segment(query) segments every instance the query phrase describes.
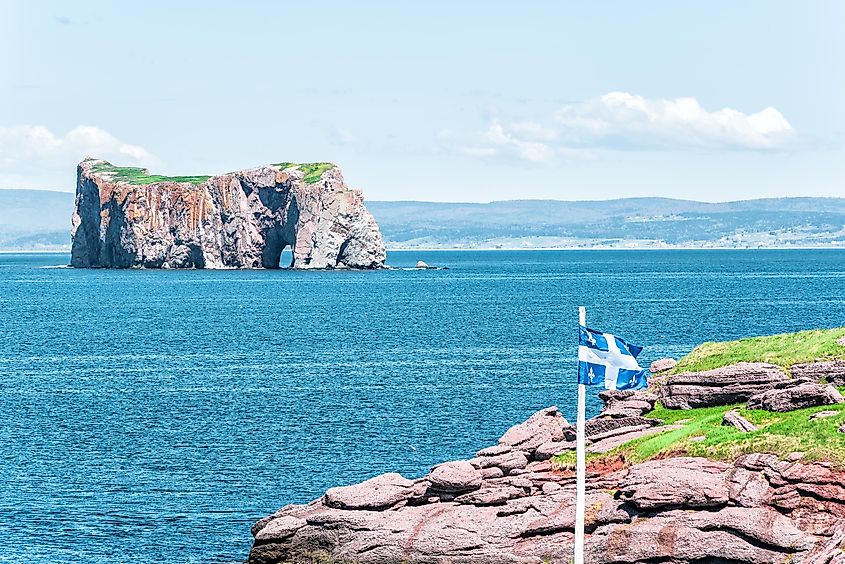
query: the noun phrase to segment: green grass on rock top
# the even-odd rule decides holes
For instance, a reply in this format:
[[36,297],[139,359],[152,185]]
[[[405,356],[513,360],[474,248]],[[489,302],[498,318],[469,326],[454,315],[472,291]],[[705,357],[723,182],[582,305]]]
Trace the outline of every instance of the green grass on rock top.
[[768,336],[747,338],[734,341],[720,342],[708,342],[699,346],[679,361],[671,373],[678,373],[708,370],[740,362],[765,362],[777,365],[787,369],[794,364],[823,360],[845,358],[845,346],[837,344],[837,340],[845,336],[845,327],[830,329],[812,330]]
[[323,173],[334,168],[337,166],[329,162],[305,163],[297,163],[284,162],[280,163],[275,163],[274,166],[278,166],[283,169],[293,168],[297,168],[304,173],[304,182],[308,184],[312,184],[319,181]]
[[[784,457],[793,452],[803,453],[803,461],[828,460],[840,467],[845,467],[845,434],[837,430],[845,421],[845,404],[821,406],[780,413],[746,409],[743,405],[710,407],[685,410],[671,410],[658,405],[646,417],[662,420],[662,425],[678,424],[680,428],[633,440],[604,454],[587,454],[587,462],[622,459],[627,463],[639,463],[650,459],[677,456],[697,456],[716,460],[731,461],[743,454],[756,453],[769,453]],[[743,433],[732,426],[722,426],[724,413],[734,408],[744,417],[759,427],[757,431]],[[554,458],[554,462],[564,467],[574,467],[575,451],[569,451]],[[810,416],[820,411],[836,411],[838,415],[811,420]]]
[[[207,175],[185,176],[166,176],[149,174],[148,170],[140,167],[117,167],[106,161],[95,163],[92,167],[92,172],[111,175],[113,181],[139,185],[144,185],[162,182],[191,183],[197,185],[205,182],[212,177]],[[318,182],[325,171],[333,169],[336,165],[328,162],[308,163],[294,163],[285,162],[273,164],[283,169],[290,168],[297,168],[304,173],[304,182],[310,184]]]
[[211,176],[175,176],[151,175],[146,169],[138,167],[117,167],[106,161],[92,165],[92,171],[96,173],[110,174],[113,180],[119,182],[126,182],[130,184],[143,185],[151,184],[161,182],[171,182],[182,183],[201,184],[208,180]]

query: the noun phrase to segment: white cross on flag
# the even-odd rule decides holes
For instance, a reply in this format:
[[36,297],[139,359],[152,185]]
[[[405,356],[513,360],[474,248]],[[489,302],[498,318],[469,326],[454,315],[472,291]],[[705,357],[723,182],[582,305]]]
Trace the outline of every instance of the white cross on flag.
[[604,385],[605,389],[612,390],[621,389],[639,389],[647,387],[647,370],[643,370],[638,364],[636,358],[642,350],[642,347],[628,343],[622,339],[609,333],[604,333],[580,326],[578,355],[579,363],[579,383],[587,385]]

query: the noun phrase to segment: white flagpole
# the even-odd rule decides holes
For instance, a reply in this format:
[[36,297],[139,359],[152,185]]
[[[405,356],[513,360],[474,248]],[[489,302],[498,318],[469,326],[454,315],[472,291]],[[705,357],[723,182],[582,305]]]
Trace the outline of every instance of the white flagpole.
[[[579,382],[578,389],[576,433],[576,498],[575,521],[574,564],[584,564],[584,539],[585,517],[585,483],[586,473],[585,450],[585,409],[586,387]],[[584,306],[579,306],[579,322],[580,326],[586,326],[586,311]]]

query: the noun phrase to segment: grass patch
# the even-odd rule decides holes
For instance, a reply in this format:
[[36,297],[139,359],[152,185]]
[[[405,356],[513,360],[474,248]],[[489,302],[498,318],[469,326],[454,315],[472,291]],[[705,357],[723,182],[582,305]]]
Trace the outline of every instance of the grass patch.
[[283,162],[281,163],[274,163],[274,166],[278,166],[283,169],[292,168],[297,168],[304,173],[304,183],[311,184],[318,182],[320,180],[323,173],[334,168],[337,166],[329,162],[305,163],[297,163]]
[[[136,185],[144,185],[162,182],[188,183],[198,185],[207,181],[211,176],[202,175],[188,176],[173,176],[151,175],[148,170],[140,167],[117,167],[106,161],[92,165],[91,170],[96,173],[110,175],[112,180],[116,182],[124,182]],[[313,184],[319,181],[323,173],[336,167],[330,162],[307,163],[297,163],[283,162],[272,165],[283,169],[292,168],[299,168],[304,174],[304,183]],[[87,158],[84,160],[89,161],[94,159]]]
[[794,364],[823,360],[845,358],[845,348],[835,342],[845,335],[845,326],[833,329],[800,331],[796,333],[787,333],[769,336],[747,338],[734,341],[720,342],[708,342],[699,346],[680,360],[671,372],[675,374],[679,373],[708,370],[740,362],[765,362],[777,365],[787,369]]
[[[804,461],[827,460],[845,469],[845,434],[837,430],[845,421],[845,404],[813,407],[782,413],[746,409],[740,405],[678,410],[667,409],[658,403],[646,417],[663,420],[662,425],[679,424],[681,428],[634,440],[606,453],[587,455],[588,464],[620,459],[628,463],[637,463],[652,459],[676,456],[697,456],[716,460],[731,461],[741,455],[751,453],[770,453],[782,457],[794,452],[802,452]],[[755,431],[743,433],[731,426],[722,426],[723,413],[733,408],[760,428]],[[567,468],[575,467],[575,451],[570,451],[553,458],[554,465]],[[810,415],[820,411],[838,411],[837,415],[810,421]]]
[[148,170],[140,167],[117,167],[106,161],[92,165],[92,172],[103,174],[109,174],[113,181],[139,185],[145,185],[160,182],[167,182],[188,183],[197,185],[203,183],[208,180],[211,176],[173,176],[153,175],[149,174]]

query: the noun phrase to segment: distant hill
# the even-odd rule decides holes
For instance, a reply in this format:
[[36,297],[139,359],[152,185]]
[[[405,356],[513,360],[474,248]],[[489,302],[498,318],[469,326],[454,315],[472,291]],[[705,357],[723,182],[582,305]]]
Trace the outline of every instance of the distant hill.
[[391,248],[438,247],[490,248],[573,247],[655,247],[678,246],[708,247],[805,246],[845,246],[845,198],[797,198],[765,199],[720,203],[708,203],[662,198],[630,198],[604,201],[517,200],[486,203],[373,202],[367,203]]
[[0,189],[0,250],[62,250],[70,248],[70,227],[75,195],[67,192],[32,190]]
[[[712,247],[837,246],[845,246],[845,198],[785,198],[709,203],[663,198],[629,198],[604,201],[519,200],[484,203],[445,203],[402,201],[368,201],[367,206],[376,218],[389,248],[459,248],[670,247],[677,246]],[[52,250],[69,249],[69,234],[74,195],[66,192],[23,190],[0,190],[0,250]]]

